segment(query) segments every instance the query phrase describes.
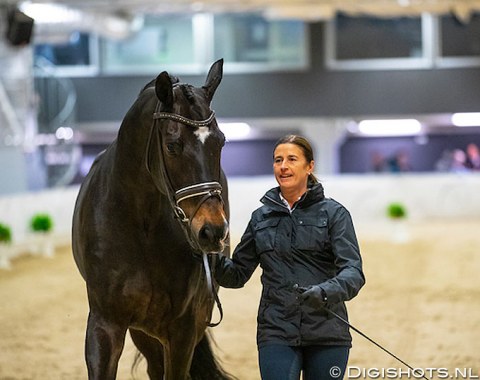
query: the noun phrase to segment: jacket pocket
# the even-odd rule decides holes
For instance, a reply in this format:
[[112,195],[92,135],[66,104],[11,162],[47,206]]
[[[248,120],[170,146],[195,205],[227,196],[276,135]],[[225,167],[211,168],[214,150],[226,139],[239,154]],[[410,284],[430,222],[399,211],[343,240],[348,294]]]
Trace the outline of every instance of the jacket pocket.
[[326,249],[329,243],[328,224],[327,218],[319,218],[305,217],[299,219],[297,222],[296,245],[299,249],[304,250],[321,251]]
[[279,223],[279,219],[268,219],[258,222],[255,226],[255,241],[257,253],[260,254],[267,251],[272,251],[274,250],[277,227]]

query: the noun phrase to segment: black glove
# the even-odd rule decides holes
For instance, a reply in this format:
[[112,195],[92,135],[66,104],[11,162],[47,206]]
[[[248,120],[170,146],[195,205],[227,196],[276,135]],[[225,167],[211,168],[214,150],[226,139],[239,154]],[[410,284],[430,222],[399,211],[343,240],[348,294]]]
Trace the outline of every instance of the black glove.
[[307,305],[311,307],[319,309],[325,307],[327,302],[327,296],[325,291],[318,285],[313,285],[305,288],[301,287],[297,288],[300,293],[299,297],[302,302]]

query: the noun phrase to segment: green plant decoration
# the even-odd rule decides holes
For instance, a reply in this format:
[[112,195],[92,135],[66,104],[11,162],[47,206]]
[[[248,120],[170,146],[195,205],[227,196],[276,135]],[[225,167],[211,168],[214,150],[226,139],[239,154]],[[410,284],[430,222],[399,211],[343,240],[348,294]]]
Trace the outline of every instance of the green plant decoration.
[[387,210],[387,214],[390,218],[395,219],[401,219],[406,218],[407,214],[405,206],[404,206],[400,203],[392,203],[388,205]]
[[32,217],[30,224],[32,231],[37,232],[48,232],[52,230],[53,226],[52,218],[47,214],[37,214]]
[[4,224],[0,223],[0,244],[2,243],[7,244],[11,242],[11,231],[10,227]]

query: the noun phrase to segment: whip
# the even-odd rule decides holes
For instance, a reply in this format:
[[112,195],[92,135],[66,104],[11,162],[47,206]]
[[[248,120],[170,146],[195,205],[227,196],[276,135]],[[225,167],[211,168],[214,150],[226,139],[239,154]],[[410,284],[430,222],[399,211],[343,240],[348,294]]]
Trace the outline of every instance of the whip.
[[[414,372],[416,372],[416,369],[411,366],[407,363],[391,352],[375,341],[358,329],[351,324],[345,319],[333,311],[325,307],[325,309],[328,313],[332,315],[344,323],[350,328],[357,333],[378,347],[395,359],[410,369]],[[422,378],[426,380],[429,380],[426,376],[422,374],[421,377]]]
[[[324,310],[328,313],[341,321],[345,324],[351,329],[375,345],[379,348],[404,365],[415,373],[417,370],[394,354],[378,343],[361,331],[355,327],[349,322],[344,318],[336,313],[325,306]],[[300,287],[296,284],[293,289],[300,293],[305,292],[308,288]],[[430,380],[423,373],[420,377],[419,375],[418,378],[422,378],[426,380]]]

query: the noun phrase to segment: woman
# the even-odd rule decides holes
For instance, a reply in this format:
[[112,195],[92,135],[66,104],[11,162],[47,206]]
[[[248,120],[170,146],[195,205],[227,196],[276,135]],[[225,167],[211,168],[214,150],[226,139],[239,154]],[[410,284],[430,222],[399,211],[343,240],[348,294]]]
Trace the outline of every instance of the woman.
[[249,279],[259,264],[263,270],[261,278],[263,287],[258,314],[257,339],[261,377],[265,380],[298,380],[303,370],[304,380],[338,379],[343,377],[346,369],[351,340],[348,325],[327,313],[326,307],[346,319],[347,315],[344,302],[353,298],[365,282],[359,249],[350,214],[341,204],[324,196],[323,188],[312,173],[314,168],[313,152],[309,143],[304,137],[289,135],[278,141],[274,149],[273,166],[274,174],[279,186],[268,191],[261,200],[264,205],[254,211],[246,230],[231,259],[221,255],[215,269],[215,278],[222,287],[241,288]]

